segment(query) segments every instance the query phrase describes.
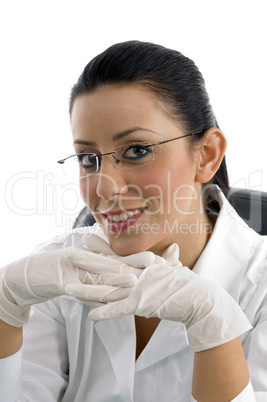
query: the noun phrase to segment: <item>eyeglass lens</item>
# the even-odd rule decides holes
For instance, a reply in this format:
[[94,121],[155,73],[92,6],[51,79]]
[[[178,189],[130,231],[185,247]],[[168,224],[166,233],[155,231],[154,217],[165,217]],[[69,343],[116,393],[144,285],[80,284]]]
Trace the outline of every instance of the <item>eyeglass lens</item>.
[[136,168],[152,163],[155,158],[154,147],[149,143],[143,142],[145,143],[125,144],[116,148],[110,153],[98,155],[94,153],[83,153],[75,155],[65,160],[62,166],[65,174],[68,176],[78,176],[77,167],[79,167],[79,174],[80,178],[88,176],[99,171],[103,157],[109,156],[117,167],[125,169]]

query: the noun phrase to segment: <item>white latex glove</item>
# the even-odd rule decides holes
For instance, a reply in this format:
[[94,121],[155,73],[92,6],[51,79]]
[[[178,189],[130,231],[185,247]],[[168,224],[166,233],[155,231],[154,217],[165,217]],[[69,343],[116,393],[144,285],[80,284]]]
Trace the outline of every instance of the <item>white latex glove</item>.
[[[13,326],[20,327],[28,321],[31,305],[45,301],[62,295],[71,294],[72,285],[76,286],[86,288],[86,302],[106,302],[121,299],[127,296],[131,287],[135,284],[140,271],[133,266],[139,268],[144,266],[140,259],[137,259],[136,264],[131,260],[131,267],[121,260],[94,253],[85,248],[73,247],[67,248],[29,256],[13,263],[0,270],[0,319]],[[146,261],[152,263],[154,259],[153,253],[148,253]]]
[[[154,263],[159,263],[164,261],[164,259],[149,251],[142,252],[126,256],[120,256],[116,254],[105,240],[94,234],[90,233],[84,235],[83,240],[84,244],[91,253],[98,258],[107,258],[108,261],[113,261],[109,263],[109,270],[117,274],[116,276],[117,286],[122,286],[118,284],[121,273],[121,279],[124,283],[128,284],[126,280],[125,275],[130,273],[134,275],[136,280],[141,274],[144,268]],[[91,301],[91,291],[89,287],[84,286],[84,284],[73,284],[67,286],[65,290],[69,296],[73,296],[87,304],[86,300]],[[104,302],[115,301],[119,294],[118,291],[112,293],[112,300],[105,297],[100,301]],[[120,299],[127,297],[130,292],[129,284],[128,289],[120,289],[123,291],[123,295]],[[94,307],[98,304],[95,303],[90,305]],[[111,267],[114,266],[114,269]]]
[[128,297],[124,300],[113,302],[93,310],[89,314],[89,318],[93,320],[105,320],[127,315],[137,315],[147,317],[156,317],[163,319],[181,322],[186,325],[188,337],[191,346],[195,352],[215,347],[232,340],[252,327],[241,309],[225,290],[215,284],[197,275],[178,261],[179,250],[177,245],[173,243],[162,256],[166,259],[159,264],[153,263],[143,270],[137,281],[136,285],[132,288]]
[[[124,256],[120,256],[115,253],[107,242],[99,236],[92,233],[88,233],[83,236],[83,243],[90,251],[98,254],[107,256],[114,259],[121,261],[127,264],[136,268],[144,268],[153,263],[156,262],[158,263],[163,261],[162,258],[149,251],[142,252],[130,255]],[[135,270],[134,274],[138,276],[143,272]]]

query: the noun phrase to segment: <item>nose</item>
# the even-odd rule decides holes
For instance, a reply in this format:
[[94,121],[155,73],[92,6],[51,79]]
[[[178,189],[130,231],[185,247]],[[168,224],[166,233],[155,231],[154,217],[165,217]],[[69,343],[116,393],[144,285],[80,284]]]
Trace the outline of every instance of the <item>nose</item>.
[[126,171],[121,169],[115,165],[111,159],[112,155],[102,158],[100,169],[97,175],[97,183],[96,190],[97,196],[108,201],[113,200],[115,196],[121,195],[125,195],[128,191],[127,184],[125,180],[125,175]]

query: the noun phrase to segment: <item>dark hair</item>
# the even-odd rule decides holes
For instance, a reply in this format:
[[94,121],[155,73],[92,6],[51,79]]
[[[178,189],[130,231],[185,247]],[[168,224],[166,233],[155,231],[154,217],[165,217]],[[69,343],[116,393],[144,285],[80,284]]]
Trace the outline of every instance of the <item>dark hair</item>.
[[[90,61],[72,89],[70,97],[70,114],[76,98],[81,95],[91,93],[101,86],[106,85],[142,84],[156,94],[161,101],[167,106],[169,112],[173,118],[177,119],[187,133],[203,130],[203,134],[189,137],[192,145],[200,140],[208,128],[219,126],[211,106],[203,77],[194,62],[179,52],[151,43],[136,41],[129,41],[113,45]],[[219,170],[208,184],[217,184],[228,198],[229,184],[225,159],[224,157]]]

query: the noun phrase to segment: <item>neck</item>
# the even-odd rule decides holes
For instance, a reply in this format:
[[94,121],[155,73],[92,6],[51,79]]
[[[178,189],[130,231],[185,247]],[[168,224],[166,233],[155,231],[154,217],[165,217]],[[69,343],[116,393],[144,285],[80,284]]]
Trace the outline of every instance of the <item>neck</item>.
[[180,236],[178,243],[180,251],[180,255],[179,259],[183,265],[189,267],[187,268],[193,269],[198,259],[205,248],[211,236],[213,228],[213,224],[206,214],[198,220],[194,222],[191,226],[193,232],[184,236]]
[[202,197],[201,190],[201,185],[195,190],[198,191],[198,196],[195,201],[193,201],[191,210],[195,212],[188,215],[182,223],[179,229],[179,232],[175,240],[179,247],[180,252],[179,259],[183,265],[189,267],[187,268],[193,269],[198,259],[202,253],[206,246],[211,236],[214,227],[215,219],[208,215],[204,206],[205,202]]
[[166,237],[164,243],[154,247],[149,251],[151,251],[158,255],[162,255],[166,248],[174,242],[178,244],[180,253],[179,258],[180,262],[185,266],[191,269],[193,269],[196,262],[206,246],[211,236],[214,224],[214,220],[210,219],[209,218],[205,211],[203,214],[198,214],[193,216],[185,222],[184,221],[180,227],[180,232],[174,237],[171,235]]

